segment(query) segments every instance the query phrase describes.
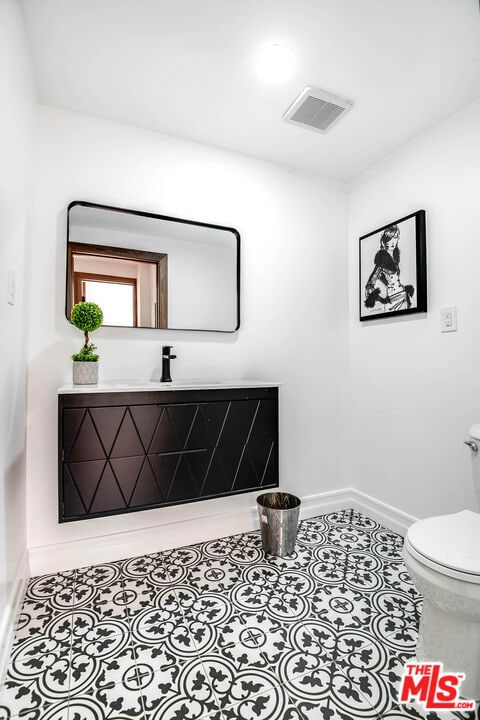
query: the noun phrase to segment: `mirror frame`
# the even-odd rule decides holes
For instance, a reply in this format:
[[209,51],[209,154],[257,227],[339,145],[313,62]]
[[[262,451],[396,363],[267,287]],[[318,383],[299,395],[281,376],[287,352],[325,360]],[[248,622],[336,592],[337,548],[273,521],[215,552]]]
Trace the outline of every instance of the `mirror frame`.
[[[233,234],[236,240],[236,326],[231,330],[224,330],[185,328],[118,326],[103,326],[107,327],[116,327],[124,329],[158,330],[179,331],[199,332],[232,333],[237,331],[240,326],[240,234],[235,228],[231,227],[196,221],[144,211],[78,200],[70,202],[67,208],[67,234],[66,257],[66,281],[65,304],[65,316],[70,323],[69,306],[72,301],[69,279],[71,272],[72,253],[71,248],[75,243],[70,240],[70,211],[76,206],[92,208],[130,215],[145,217],[187,225],[196,226],[229,232]],[[120,258],[122,248],[115,248]]]

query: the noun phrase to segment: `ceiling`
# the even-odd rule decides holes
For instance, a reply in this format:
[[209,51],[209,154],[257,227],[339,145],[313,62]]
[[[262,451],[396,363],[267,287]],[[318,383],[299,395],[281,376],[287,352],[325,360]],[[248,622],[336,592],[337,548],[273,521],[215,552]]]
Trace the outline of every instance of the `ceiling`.
[[[171,219],[158,216],[143,215],[138,212],[133,213],[128,211],[124,212],[116,208],[82,205],[77,204],[69,209],[69,235],[77,228],[94,228],[101,231],[127,233],[137,236],[149,236],[157,239],[161,237],[184,242],[202,243],[203,245],[216,246],[235,250],[237,245],[237,238],[234,230],[221,227],[180,220],[176,218]],[[76,232],[75,242],[91,242],[91,240],[78,237]],[[117,242],[113,239],[105,243],[117,247]]]
[[[41,102],[181,137],[345,181],[350,180],[393,151],[480,96],[480,16],[478,0],[23,0],[22,4],[36,68]],[[282,122],[282,113],[307,84],[354,101],[354,108],[325,135]],[[295,51],[298,65],[292,77],[283,84],[268,84],[256,75],[254,63],[258,51],[270,43],[283,43]]]

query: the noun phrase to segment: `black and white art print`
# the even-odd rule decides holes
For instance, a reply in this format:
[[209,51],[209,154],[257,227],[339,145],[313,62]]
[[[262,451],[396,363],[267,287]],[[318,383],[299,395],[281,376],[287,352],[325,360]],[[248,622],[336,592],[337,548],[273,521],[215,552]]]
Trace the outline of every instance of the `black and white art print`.
[[420,210],[412,214],[393,222],[359,238],[360,248],[359,257],[360,291],[360,321],[423,312],[427,311],[425,216],[425,210]]

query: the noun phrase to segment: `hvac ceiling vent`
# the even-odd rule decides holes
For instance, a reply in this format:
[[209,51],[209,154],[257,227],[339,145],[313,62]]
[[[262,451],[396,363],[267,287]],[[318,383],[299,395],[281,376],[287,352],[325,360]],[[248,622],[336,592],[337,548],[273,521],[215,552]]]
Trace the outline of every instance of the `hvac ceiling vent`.
[[300,94],[294,101],[283,115],[282,119],[290,123],[302,126],[321,133],[327,133],[353,106],[353,102],[340,98],[318,89],[308,86]]

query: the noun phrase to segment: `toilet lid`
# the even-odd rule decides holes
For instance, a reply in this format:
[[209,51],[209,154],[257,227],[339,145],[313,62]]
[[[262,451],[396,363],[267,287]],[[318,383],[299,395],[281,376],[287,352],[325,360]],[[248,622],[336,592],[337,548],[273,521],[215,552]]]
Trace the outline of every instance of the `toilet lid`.
[[417,521],[408,529],[407,538],[410,546],[428,560],[432,561],[437,566],[437,570],[453,577],[460,577],[464,573],[470,576],[463,579],[475,582],[480,582],[480,514],[465,510],[454,514],[432,517]]

